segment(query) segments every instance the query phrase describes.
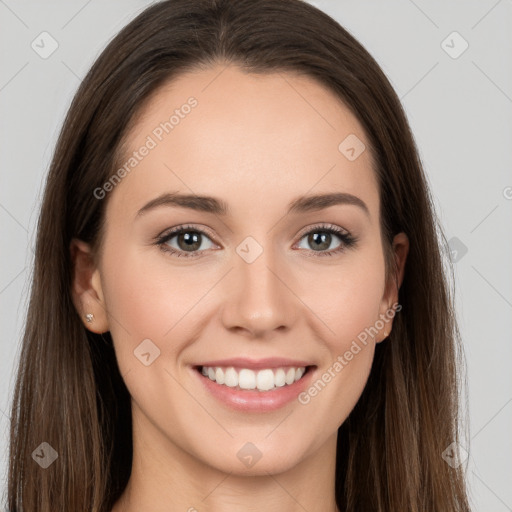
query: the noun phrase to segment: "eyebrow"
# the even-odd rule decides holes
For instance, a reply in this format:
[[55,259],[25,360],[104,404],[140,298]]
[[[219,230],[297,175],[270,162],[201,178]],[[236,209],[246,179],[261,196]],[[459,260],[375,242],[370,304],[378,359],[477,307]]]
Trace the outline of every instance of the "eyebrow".
[[[180,207],[213,214],[221,216],[226,216],[230,214],[229,207],[227,203],[222,200],[209,196],[189,195],[175,193],[164,193],[144,205],[137,213],[136,218],[149,211],[159,207]],[[370,212],[365,202],[358,197],[348,193],[330,193],[328,194],[321,194],[298,197],[288,204],[288,213],[301,213],[321,210],[336,205],[352,205],[361,208],[370,218]]]

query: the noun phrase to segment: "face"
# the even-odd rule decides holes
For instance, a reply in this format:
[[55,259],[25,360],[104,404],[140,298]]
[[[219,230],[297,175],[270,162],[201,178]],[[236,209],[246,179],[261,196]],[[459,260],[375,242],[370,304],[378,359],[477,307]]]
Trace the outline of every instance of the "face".
[[[96,332],[111,331],[121,374],[132,397],[134,440],[157,460],[180,459],[234,473],[255,475],[283,471],[298,465],[335,442],[337,430],[353,409],[367,382],[376,345],[392,328],[392,305],[397,299],[396,280],[386,283],[379,213],[379,192],[367,139],[360,123],[332,93],[310,78],[287,73],[247,74],[234,66],[216,66],[211,69],[186,73],[155,94],[128,137],[120,184],[106,186],[106,229],[98,262],[80,296],[81,304],[94,312],[95,322],[86,326]],[[401,273],[406,253],[406,241],[398,236],[394,248]],[[76,245],[77,252],[88,250],[84,244]]]

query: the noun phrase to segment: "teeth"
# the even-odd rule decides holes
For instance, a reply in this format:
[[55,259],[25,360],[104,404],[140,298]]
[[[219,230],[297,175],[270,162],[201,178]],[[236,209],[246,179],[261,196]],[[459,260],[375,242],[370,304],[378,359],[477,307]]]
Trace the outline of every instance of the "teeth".
[[224,368],[218,367],[202,367],[201,371],[202,375],[219,384],[246,390],[268,391],[283,386],[292,384],[300,379],[304,375],[306,368],[302,367],[294,368],[263,369],[256,372],[250,369],[242,369],[238,371],[233,367]]
[[224,373],[221,368],[216,368],[215,375],[215,379],[218,384],[224,384],[225,376],[224,378]]
[[239,387],[243,389],[252,389],[256,388],[256,376],[255,372],[249,369],[242,369],[238,375],[239,382],[238,383]]
[[276,387],[281,387],[285,385],[285,373],[284,369],[280,368],[275,372],[274,379],[274,383]]
[[275,380],[273,371],[269,369],[263,370],[258,372],[256,376],[256,385],[257,389],[266,391],[275,388]]
[[226,386],[233,387],[238,386],[238,375],[234,368],[228,368],[224,374],[224,383]]

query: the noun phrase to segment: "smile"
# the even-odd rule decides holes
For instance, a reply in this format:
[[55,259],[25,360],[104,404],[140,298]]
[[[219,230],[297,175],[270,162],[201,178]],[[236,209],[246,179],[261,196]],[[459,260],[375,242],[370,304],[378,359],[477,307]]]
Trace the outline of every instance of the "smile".
[[317,373],[317,365],[309,365],[304,361],[300,362],[274,358],[255,362],[240,358],[230,360],[212,362],[191,366],[191,371],[204,391],[218,402],[229,408],[245,412],[260,413],[275,411],[286,405],[297,401],[297,396],[305,390]]

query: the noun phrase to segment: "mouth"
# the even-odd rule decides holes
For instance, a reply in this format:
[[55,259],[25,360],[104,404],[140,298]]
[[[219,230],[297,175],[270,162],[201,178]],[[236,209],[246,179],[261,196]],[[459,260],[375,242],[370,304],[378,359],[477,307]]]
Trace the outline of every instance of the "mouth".
[[221,361],[215,361],[189,367],[204,392],[218,403],[230,409],[245,413],[270,413],[279,409],[288,404],[299,403],[297,398],[311,383],[315,378],[317,367],[304,361],[296,361],[276,358],[257,361],[240,358]]
[[270,392],[289,387],[302,379],[316,367],[314,365],[298,366],[289,366],[271,367],[256,369],[232,366],[214,366],[198,365],[193,368],[203,377],[215,383],[220,386],[230,388],[235,391]]

